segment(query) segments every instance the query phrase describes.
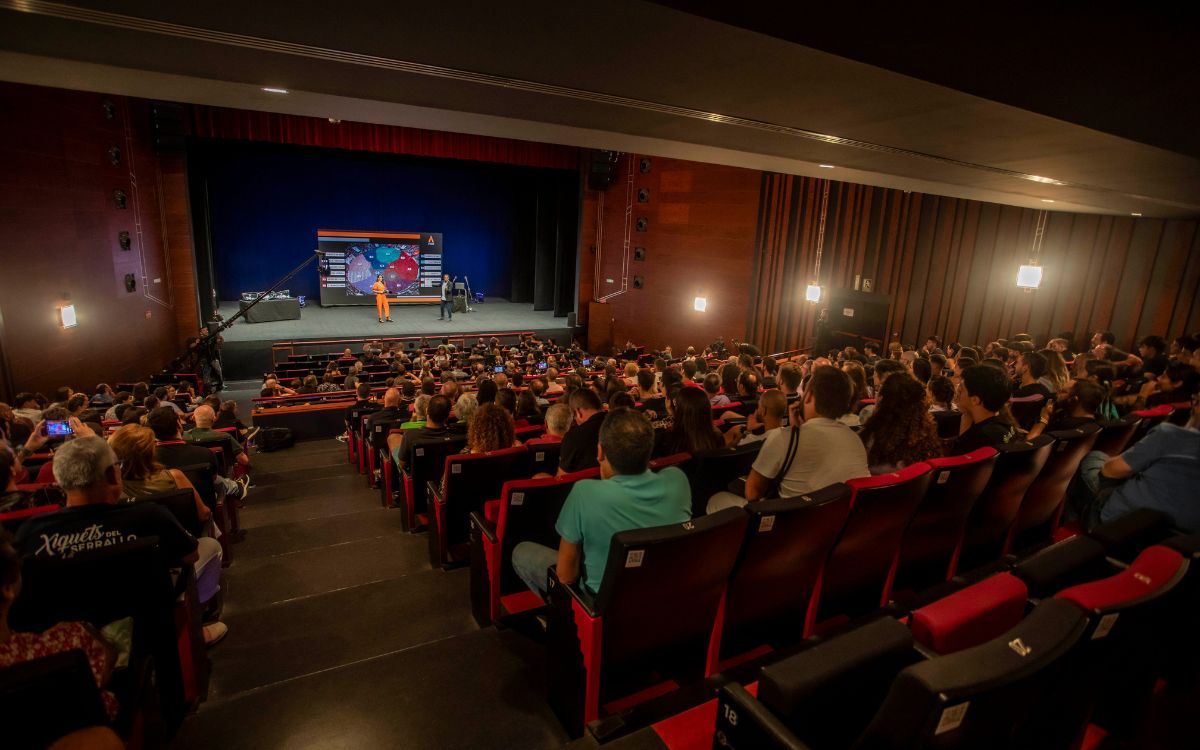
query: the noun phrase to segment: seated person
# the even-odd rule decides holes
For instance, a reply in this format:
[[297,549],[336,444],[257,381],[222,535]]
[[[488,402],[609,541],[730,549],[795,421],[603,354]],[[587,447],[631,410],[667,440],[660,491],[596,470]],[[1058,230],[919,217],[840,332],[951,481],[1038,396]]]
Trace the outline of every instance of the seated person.
[[460,434],[465,434],[472,419],[478,408],[479,404],[475,393],[462,393],[455,402],[453,412],[454,421],[449,426],[451,430]]
[[208,465],[213,471],[214,485],[220,496],[242,499],[246,496],[249,479],[245,476],[236,481],[220,475],[217,470],[218,466],[215,454],[207,448],[182,441],[179,421],[173,411],[167,408],[160,407],[147,415],[146,426],[152,430],[157,443],[154,453],[154,459],[166,467],[172,469],[200,465]]
[[722,383],[721,376],[717,373],[711,372],[703,377],[703,384],[704,392],[709,400],[711,406],[723,406],[728,405],[732,402],[727,396],[721,393]]
[[861,424],[865,425],[878,406],[878,396],[881,392],[883,384],[890,375],[907,372],[907,368],[898,361],[890,360],[881,360],[874,366],[872,375],[873,391],[876,395],[876,404],[870,404],[862,407],[858,414],[859,419]]
[[524,421],[527,424],[541,424],[543,420],[542,410],[534,393],[531,387],[521,392],[516,401],[514,416],[515,419]]
[[572,415],[569,407],[562,403],[555,403],[546,410],[544,417],[544,424],[545,430],[543,434],[526,442],[530,446],[545,444],[561,443],[571,425]]
[[17,486],[16,478],[20,467],[15,454],[9,450],[6,444],[0,443],[0,513],[25,509],[33,506],[32,496],[19,490]]
[[118,707],[116,697],[105,688],[110,679],[117,655],[115,650],[90,623],[82,622],[61,622],[42,632],[13,632],[8,625],[8,614],[21,589],[21,557],[5,537],[0,542],[0,669],[72,650],[81,650],[86,657],[110,720],[116,718]]
[[600,427],[605,418],[600,399],[595,392],[587,388],[581,388],[571,392],[566,402],[572,412],[574,424],[563,439],[557,476],[598,466],[596,448],[598,444]]
[[231,427],[235,428],[239,441],[248,442],[260,431],[260,427],[249,427],[240,421],[238,402],[231,399],[220,403],[216,410],[217,416],[212,429],[219,430]]
[[471,420],[467,432],[467,444],[462,453],[483,454],[521,445],[515,438],[515,426],[511,415],[501,406],[494,403],[481,405]]
[[196,426],[183,434],[184,439],[189,442],[217,443],[224,442],[228,444],[234,456],[235,463],[243,467],[249,467],[250,460],[243,447],[230,433],[214,431],[213,426],[215,419],[215,413],[211,406],[206,404],[198,407],[193,413]]
[[950,378],[943,376],[936,376],[930,379],[927,387],[928,397],[930,405],[929,410],[934,413],[954,411],[955,386]]
[[[220,544],[207,536],[198,540],[185,531],[166,508],[152,503],[117,504],[123,492],[121,473],[115,455],[103,438],[87,435],[65,443],[56,454],[53,465],[55,479],[66,494],[66,508],[28,519],[21,526],[13,545],[22,556],[65,559],[98,546],[114,546],[140,538],[155,536],[166,559],[177,565],[190,564],[194,565],[198,597],[201,603],[208,603],[219,591],[222,553]],[[213,645],[225,636],[227,628],[223,623],[215,622],[203,626],[206,644]]]
[[1008,377],[999,369],[985,363],[969,367],[963,371],[954,406],[962,413],[959,433],[947,455],[960,455],[985,447],[996,447],[1008,443],[1016,437],[1015,426],[998,413],[1006,406],[1010,393]]
[[412,463],[414,445],[422,439],[444,437],[452,434],[447,425],[450,414],[450,400],[445,396],[439,395],[428,399],[424,424],[420,427],[405,430],[401,433],[392,433],[387,436],[388,449],[399,471],[406,466]]
[[762,394],[757,403],[756,410],[749,416],[745,425],[736,425],[725,433],[724,442],[727,447],[735,447],[764,441],[768,433],[783,426],[787,411],[787,398],[779,389],[769,389]]
[[1111,457],[1099,451],[1093,451],[1085,456],[1080,465],[1080,481],[1070,500],[1072,509],[1086,530],[1117,519],[1138,508],[1150,508],[1164,512],[1171,517],[1176,527],[1188,532],[1200,531],[1200,505],[1196,490],[1200,485],[1200,396],[1193,396],[1190,417],[1185,427],[1164,422],[1150,430],[1144,438],[1120,455]]
[[[793,497],[853,478],[870,476],[866,451],[857,434],[848,426],[838,420],[848,409],[851,391],[851,380],[845,373],[829,364],[815,367],[801,400],[790,406],[790,427],[772,431],[768,434],[747,478],[743,497],[730,492],[718,492],[708,501],[707,512],[712,513],[727,507],[741,506],[772,496]],[[793,445],[792,436],[795,431],[797,438]]]
[[122,481],[121,500],[129,502],[161,493],[184,489],[192,489],[197,515],[201,523],[208,527],[211,521],[211,510],[205,505],[189,480],[180,470],[165,467],[155,459],[156,440],[154,432],[149,428],[136,425],[127,425],[120,428],[109,437],[108,442],[119,462]]
[[1147,408],[1153,408],[1165,404],[1181,403],[1188,401],[1193,394],[1200,390],[1200,375],[1194,367],[1182,362],[1171,362],[1165,367],[1163,372],[1154,379],[1155,388],[1146,395],[1145,404]]
[[[656,434],[655,453],[659,457],[683,452],[692,453],[717,449],[724,446],[724,438],[713,423],[712,409],[709,403],[710,399],[706,393],[695,387],[681,388],[674,396],[672,411],[672,423],[665,431]],[[712,372],[709,377],[717,377]]]
[[[408,419],[400,424],[400,429],[415,429],[424,426],[428,416],[428,407],[431,397],[426,394],[418,395],[413,403],[412,410],[408,417]],[[371,421],[375,415],[368,419],[368,427]]]
[[513,550],[512,567],[531,590],[544,597],[547,589],[547,569],[557,564],[556,574],[560,583],[571,584],[581,580],[585,589],[595,594],[600,588],[612,536],[621,531],[685,522],[690,518],[691,499],[687,478],[678,468],[668,467],[656,473],[648,470],[653,443],[653,431],[647,417],[632,409],[622,408],[610,412],[604,420],[598,437],[597,458],[602,479],[585,479],[575,483],[562,508],[555,527],[561,539],[557,550],[532,542],[522,542]]
[[1038,421],[1027,433],[1026,439],[1032,439],[1045,432],[1080,428],[1097,421],[1097,412],[1109,394],[1106,388],[1097,383],[1084,380],[1075,382],[1066,398],[1057,402],[1047,404],[1043,409]]
[[942,448],[935,422],[929,410],[924,387],[917,379],[906,373],[898,373],[888,378],[881,388],[881,399],[870,422],[860,431],[859,436],[867,450],[868,462],[871,474],[876,475],[894,472],[914,463],[941,456]]
[[[1019,385],[1012,393],[1012,398],[1027,398],[1033,396],[1043,396],[1043,405],[1055,397],[1055,393],[1039,380],[1046,374],[1047,366],[1045,357],[1037,352],[1023,352],[1017,362],[1015,373],[1019,381]],[[1023,415],[1020,426],[1027,431],[1036,421],[1040,408],[1018,410],[1014,403],[1012,411]]]

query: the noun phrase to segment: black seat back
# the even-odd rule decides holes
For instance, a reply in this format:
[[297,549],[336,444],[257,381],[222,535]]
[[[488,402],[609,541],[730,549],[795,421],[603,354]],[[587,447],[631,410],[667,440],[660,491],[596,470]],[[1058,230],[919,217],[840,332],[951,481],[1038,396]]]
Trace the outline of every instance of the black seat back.
[[957,411],[933,412],[939,438],[946,439],[952,439],[957,437],[960,432],[962,414]]
[[413,444],[413,460],[404,467],[411,480],[412,497],[410,500],[415,513],[424,512],[427,507],[426,486],[427,482],[439,483],[441,479],[447,456],[460,453],[466,443],[466,435],[448,435],[443,437],[421,438]]
[[839,483],[805,495],[759,501],[748,505],[749,519],[741,552],[728,586],[724,614],[722,655],[731,655],[765,642],[778,645],[800,640],[810,599],[820,571],[849,516],[852,493],[847,485]]
[[498,498],[505,482],[512,479],[529,477],[529,452],[523,445],[482,454],[463,454],[447,456],[443,473],[443,488],[445,531],[445,545],[465,544],[469,538],[469,520],[471,512],[481,512],[486,501]]
[[205,505],[211,510],[215,512],[218,499],[214,482],[214,471],[211,464],[195,464],[177,467],[189,480]]
[[762,704],[800,739],[813,748],[848,747],[877,712],[897,674],[920,659],[913,647],[913,638],[908,628],[895,619],[881,618],[830,639],[787,659],[762,668],[757,695]]
[[530,452],[530,474],[542,473],[555,474],[559,465],[561,453],[561,442],[556,443],[540,443],[527,445]]
[[[1056,441],[1044,466],[1026,492],[1019,510],[1014,529],[1016,534],[1032,530],[1038,538],[1048,538],[1051,524],[1056,521],[1063,507],[1068,489],[1076,475],[1081,460],[1092,448],[1101,427],[1093,423],[1079,428],[1048,433]],[[1022,541],[1035,541],[1031,536]]]
[[231,471],[235,463],[235,458],[231,441],[223,438],[214,438],[204,440],[194,441],[193,444],[212,450],[219,448],[223,463],[223,468],[226,472]]
[[4,727],[4,746],[12,748],[44,748],[68,733],[89,727],[107,725],[108,719],[86,656],[81,650],[72,650],[0,669],[0,721]]
[[194,536],[202,536],[204,524],[200,521],[195,502],[194,491],[190,488],[184,488],[138,497],[132,502],[152,502],[167,508],[180,524],[185,529]]
[[126,616],[134,620],[132,658],[153,657],[164,715],[180,720],[185,707],[183,679],[175,625],[175,590],[169,568],[158,547],[158,537],[147,537],[120,545],[78,554],[70,559],[25,558],[22,569],[23,588],[10,613],[10,624],[17,630],[41,631],[61,621],[86,621],[99,628]]
[[762,440],[742,446],[704,451],[693,454],[693,459],[682,467],[688,477],[692,499],[692,513],[694,517],[704,515],[708,499],[714,494],[724,490],[735,479],[748,475],[762,445]]
[[999,557],[1008,533],[1015,519],[1026,491],[1036,478],[1049,457],[1055,439],[1047,435],[1040,435],[1030,442],[1015,442],[1000,446],[997,450],[999,454],[987,485],[974,506],[968,520],[963,549],[963,564],[969,567]]
[[1029,737],[1030,721],[1040,706],[1055,702],[1055,690],[1074,663],[1068,657],[1087,628],[1087,617],[1076,605],[1060,600],[1050,600],[1038,604],[1022,622],[1002,636],[978,646],[909,666],[898,674],[882,706],[854,747],[859,748],[958,748],[980,750],[1036,746],[1021,739]]
[[702,676],[705,666],[707,649],[720,601],[743,539],[748,516],[741,508],[731,508],[705,517],[666,526],[620,532],[612,537],[607,563],[594,609],[603,619],[604,675],[634,669],[640,672],[654,671],[664,675]]
[[1141,422],[1141,418],[1131,414],[1117,420],[1107,420],[1099,422],[1101,429],[1092,448],[1113,456],[1118,455],[1123,452],[1137,430]]
[[897,580],[898,586],[932,584],[951,576],[956,563],[956,554],[971,510],[991,477],[998,455],[994,449],[985,448],[960,456],[932,459],[927,462],[933,470],[931,483],[903,537]]

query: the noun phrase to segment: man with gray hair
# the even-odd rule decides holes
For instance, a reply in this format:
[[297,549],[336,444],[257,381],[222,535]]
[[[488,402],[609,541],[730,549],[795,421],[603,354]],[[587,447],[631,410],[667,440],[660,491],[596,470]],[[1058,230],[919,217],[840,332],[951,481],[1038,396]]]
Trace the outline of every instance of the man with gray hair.
[[560,443],[567,432],[570,428],[573,421],[573,416],[569,406],[564,403],[556,403],[547,409],[544,416],[545,434],[527,441],[527,445]]
[[[13,546],[24,556],[52,559],[70,559],[81,553],[121,545],[145,537],[157,537],[165,559],[177,565],[192,564],[195,570],[198,597],[201,603],[210,602],[220,590],[221,546],[214,538],[193,538],[165,507],[149,502],[117,505],[122,493],[121,473],[113,453],[102,437],[88,436],[67,442],[54,454],[53,471],[55,479],[66,494],[66,507],[59,511],[30,518],[20,528]],[[205,644],[214,645],[226,635],[228,629],[222,622],[215,621],[204,626]]]

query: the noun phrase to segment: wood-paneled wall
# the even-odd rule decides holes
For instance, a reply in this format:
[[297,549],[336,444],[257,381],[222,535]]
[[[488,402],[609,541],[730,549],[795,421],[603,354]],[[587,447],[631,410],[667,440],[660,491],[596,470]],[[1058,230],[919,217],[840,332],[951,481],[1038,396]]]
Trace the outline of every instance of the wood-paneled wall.
[[[1045,269],[1041,288],[1032,292],[1015,287],[1016,267],[1030,261],[1041,211],[803,177],[763,173],[756,245],[756,267],[749,291],[753,298],[750,339],[773,351],[811,345],[812,325],[820,305],[804,302],[804,288],[815,275],[826,288],[847,288],[870,279],[872,292],[891,296],[890,336],[909,344],[933,333],[947,340],[981,343],[1018,332],[1048,335],[1073,330],[1079,340],[1094,330],[1112,330],[1123,347],[1148,334],[1176,335],[1200,330],[1200,306],[1195,297],[1200,284],[1200,226],[1198,222],[1046,212],[1038,261]],[[829,189],[819,273],[815,272],[825,190]]]
[[[751,170],[661,158],[650,158],[650,172],[640,172],[640,156],[624,155],[617,175],[606,192],[584,191],[580,269],[581,324],[587,322],[588,311],[606,310],[613,322],[589,331],[589,346],[598,353],[631,340],[655,350],[669,344],[679,353],[688,345],[704,346],[719,336],[743,338],[749,311],[747,292],[752,271],[760,173]],[[626,207],[629,206],[629,262],[624,263]],[[708,299],[707,312],[695,312],[693,302],[698,295]],[[619,294],[623,267],[627,265],[628,289]],[[635,247],[645,247],[645,261],[632,260]],[[637,202],[640,188],[650,191],[646,203]],[[646,232],[635,230],[638,217],[647,220]],[[632,286],[635,275],[645,279],[641,290]],[[602,305],[591,304],[595,298],[613,295]],[[632,168],[632,184],[627,179]]]
[[[174,213],[162,200],[158,158],[153,151],[149,103],[144,100],[0,83],[0,225],[0,307],[5,364],[10,374],[10,390],[48,390],[63,385],[88,390],[98,382],[146,378],[178,353],[180,341],[173,301],[184,291],[173,285],[172,269],[186,264],[166,258],[164,219]],[[79,326],[65,330],[58,322],[58,308],[67,301],[76,305]],[[127,209],[118,209],[112,193],[119,189],[127,195]],[[117,239],[120,231],[130,232],[131,250],[122,250]],[[123,281],[126,273],[134,274],[137,290],[128,294]],[[118,163],[113,165],[109,151],[113,146],[121,149]]]

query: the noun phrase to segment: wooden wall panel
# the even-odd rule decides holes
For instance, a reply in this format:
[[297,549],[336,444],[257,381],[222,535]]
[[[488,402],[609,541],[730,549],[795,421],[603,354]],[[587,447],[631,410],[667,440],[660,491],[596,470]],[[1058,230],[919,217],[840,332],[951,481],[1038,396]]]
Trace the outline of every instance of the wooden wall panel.
[[[174,294],[164,245],[163,203],[160,198],[158,160],[152,148],[148,102],[120,97],[0,83],[0,211],[4,239],[0,246],[0,309],[3,315],[4,352],[13,390],[49,390],[64,384],[88,390],[98,382],[146,378],[177,354],[180,342],[171,300]],[[78,312],[78,327],[62,329],[56,312],[67,296]],[[117,240],[119,231],[131,232],[132,250],[122,251]],[[118,209],[112,197],[116,188],[126,192],[128,209]],[[124,289],[124,274],[133,273],[138,287],[133,294]],[[118,164],[111,163],[108,150],[115,146],[121,150]],[[112,104],[111,117],[106,115],[105,102]]]
[[[630,231],[629,289],[610,298],[601,306],[612,320],[611,330],[593,343],[600,350],[632,340],[654,349],[670,344],[677,352],[689,345],[703,346],[719,336],[744,338],[749,309],[748,291],[754,269],[754,243],[761,175],[756,171],[653,157],[649,173],[635,172],[630,191],[649,189],[649,202],[640,203],[633,197],[630,219],[645,218],[648,222],[647,232]],[[625,154],[619,174],[602,196],[595,191],[585,191],[581,258],[580,309],[591,307],[590,315],[597,314],[593,281],[596,267],[601,270],[600,297],[615,292],[620,283],[606,283],[621,266],[620,259],[623,248],[628,169],[637,167],[640,157]],[[694,297],[706,296],[709,308],[704,314],[693,310]],[[646,261],[632,261],[632,247],[646,247]],[[598,225],[604,227],[596,255],[592,255]],[[644,289],[633,288],[633,276],[644,278]]]

